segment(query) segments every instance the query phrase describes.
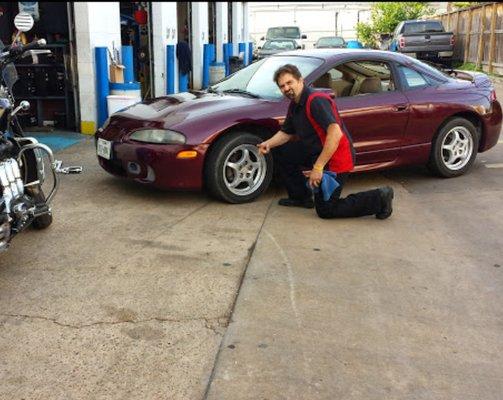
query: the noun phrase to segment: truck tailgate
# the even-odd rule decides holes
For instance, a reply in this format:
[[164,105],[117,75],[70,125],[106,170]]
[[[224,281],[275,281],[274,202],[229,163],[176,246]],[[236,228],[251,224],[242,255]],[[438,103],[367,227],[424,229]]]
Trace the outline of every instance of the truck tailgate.
[[453,51],[453,45],[451,44],[451,40],[453,33],[449,32],[441,33],[432,33],[410,34],[406,34],[402,35],[405,43],[405,47],[401,50],[404,51],[417,52],[424,51]]

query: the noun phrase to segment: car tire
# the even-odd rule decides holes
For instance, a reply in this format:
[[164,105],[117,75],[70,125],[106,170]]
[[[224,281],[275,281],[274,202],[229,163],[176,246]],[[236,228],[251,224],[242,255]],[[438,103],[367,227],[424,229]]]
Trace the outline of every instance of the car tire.
[[[48,213],[35,218],[32,223],[31,226],[38,230],[45,229],[51,225],[53,220],[52,213]],[[31,193],[31,195],[36,203],[43,203],[46,199],[41,187],[38,184],[38,188]]]
[[224,201],[236,204],[250,202],[256,199],[269,187],[273,174],[273,158],[271,154],[261,155],[256,145],[264,140],[258,136],[247,132],[234,132],[223,137],[212,147],[206,161],[205,176],[205,183],[211,194]]
[[434,173],[442,177],[449,178],[462,175],[470,169],[476,157],[479,143],[479,133],[476,127],[469,121],[463,118],[457,117],[448,121],[439,131],[432,141],[432,145],[428,167]]

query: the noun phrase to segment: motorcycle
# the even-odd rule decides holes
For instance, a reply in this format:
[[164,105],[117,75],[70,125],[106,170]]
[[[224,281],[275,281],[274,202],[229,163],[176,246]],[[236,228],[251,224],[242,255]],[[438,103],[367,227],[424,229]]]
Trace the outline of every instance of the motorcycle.
[[[41,54],[49,54],[50,50],[44,49],[40,50],[47,42],[43,39],[37,40],[25,45],[17,42],[21,33],[29,31],[33,26],[33,19],[30,14],[20,13],[15,17],[14,24],[18,31],[11,45],[5,47],[0,40],[0,189],[1,193],[0,202],[0,252],[7,249],[13,237],[30,226],[39,229],[47,228],[52,223],[53,217],[50,205],[59,187],[58,173],[80,173],[83,168],[78,166],[63,168],[61,161],[55,160],[52,150],[46,145],[37,141],[35,137],[26,137],[17,118],[17,113],[22,110],[27,111],[30,107],[29,102],[23,99],[16,108],[13,93],[13,87],[18,79],[17,71],[13,63],[19,59],[29,56],[36,57]],[[42,186],[46,177],[44,156],[48,157],[52,179],[52,187],[46,196]]]

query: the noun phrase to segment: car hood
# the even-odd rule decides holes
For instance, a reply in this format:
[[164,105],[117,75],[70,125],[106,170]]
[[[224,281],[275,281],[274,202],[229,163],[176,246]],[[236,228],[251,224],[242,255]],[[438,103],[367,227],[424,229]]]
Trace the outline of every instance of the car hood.
[[110,125],[120,127],[119,131],[124,134],[142,127],[154,127],[162,129],[168,129],[183,133],[187,138],[187,143],[200,143],[208,140],[212,136],[238,122],[257,121],[264,118],[279,117],[286,115],[287,102],[282,101],[272,101],[264,99],[258,99],[236,94],[220,94],[194,91],[179,93],[136,104],[112,115]]

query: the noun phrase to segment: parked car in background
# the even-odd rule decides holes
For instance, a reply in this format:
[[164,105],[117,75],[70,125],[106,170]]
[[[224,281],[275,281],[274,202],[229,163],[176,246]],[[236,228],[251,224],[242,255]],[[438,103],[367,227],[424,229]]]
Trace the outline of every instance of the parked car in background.
[[283,38],[294,39],[298,45],[303,49],[305,48],[305,44],[303,39],[307,39],[307,35],[302,35],[299,26],[277,26],[275,27],[270,27],[267,31],[266,36],[261,38],[261,40],[270,40]]
[[418,59],[436,61],[451,65],[455,41],[453,32],[446,32],[440,20],[408,20],[402,22],[397,26],[390,39],[389,46],[389,50],[403,53]]
[[314,48],[345,48],[346,44],[345,40],[341,37],[335,36],[330,36],[326,37],[320,37],[314,45]]
[[285,51],[290,50],[300,49],[302,47],[293,39],[274,39],[272,40],[266,40],[263,46],[259,47],[256,54],[256,58],[259,59],[275,54]]
[[477,153],[487,151],[497,144],[502,124],[502,111],[491,82],[484,73],[458,73],[449,75],[411,57],[389,51],[340,49],[312,49],[283,52],[257,61],[204,90],[180,93],[144,101],[112,115],[96,133],[98,161],[102,168],[111,174],[163,189],[198,190],[205,188],[216,197],[231,203],[241,203],[254,200],[268,187],[272,177],[274,153],[261,156],[256,145],[271,136],[280,129],[290,102],[273,82],[273,74],[281,66],[288,63],[298,66],[306,84],[335,97],[340,114],[353,139],[356,153],[355,172],[386,169],[391,167],[415,164],[424,164],[441,177],[453,177],[466,173],[475,161]]

